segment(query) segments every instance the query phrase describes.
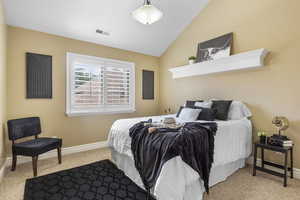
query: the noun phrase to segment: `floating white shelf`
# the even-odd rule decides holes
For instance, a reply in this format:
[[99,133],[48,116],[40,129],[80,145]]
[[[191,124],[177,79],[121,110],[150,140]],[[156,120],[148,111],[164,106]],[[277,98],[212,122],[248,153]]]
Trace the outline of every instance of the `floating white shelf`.
[[254,50],[222,58],[215,60],[202,62],[193,64],[169,69],[169,70],[173,75],[173,79],[186,77],[193,76],[209,74],[237,70],[262,67],[264,66],[264,59],[268,52],[266,49],[257,49],[259,50]]

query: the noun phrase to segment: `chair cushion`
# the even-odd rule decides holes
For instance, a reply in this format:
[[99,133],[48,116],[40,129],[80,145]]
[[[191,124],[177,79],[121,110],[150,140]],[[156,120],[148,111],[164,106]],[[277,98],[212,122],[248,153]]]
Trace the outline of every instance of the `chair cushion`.
[[44,153],[62,146],[62,139],[54,138],[37,138],[39,139],[35,139],[19,143],[14,144],[12,147],[13,154],[19,155],[30,156],[36,156],[40,154]]
[[7,123],[8,127],[9,139],[11,140],[15,140],[26,137],[33,136],[37,135],[41,133],[41,129],[40,118],[38,117],[29,117],[31,118],[26,118],[10,120]]

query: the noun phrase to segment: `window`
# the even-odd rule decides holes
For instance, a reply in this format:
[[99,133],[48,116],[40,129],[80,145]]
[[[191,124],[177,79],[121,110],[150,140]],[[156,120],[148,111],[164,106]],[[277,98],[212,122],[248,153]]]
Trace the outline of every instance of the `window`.
[[66,112],[68,116],[72,116],[96,114],[103,114],[126,113],[135,111],[135,76],[134,63],[102,58],[71,53],[67,53],[67,103]]

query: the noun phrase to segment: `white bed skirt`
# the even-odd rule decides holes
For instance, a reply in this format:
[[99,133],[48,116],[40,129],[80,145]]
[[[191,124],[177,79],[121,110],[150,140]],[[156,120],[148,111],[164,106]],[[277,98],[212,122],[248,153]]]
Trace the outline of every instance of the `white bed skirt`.
[[[138,172],[135,167],[133,159],[128,156],[124,154],[119,153],[112,148],[111,149],[111,154],[113,162],[117,165],[118,168],[122,170],[125,174],[139,186],[142,188],[144,188],[143,184]],[[239,160],[229,163],[222,165],[217,166],[213,166],[211,170],[209,182],[211,186],[226,180],[228,176],[232,175],[235,172],[239,169],[245,167],[245,159],[239,159]],[[203,183],[197,180],[185,187],[185,190],[183,200],[202,200],[203,196],[204,188]],[[175,179],[170,181],[170,184],[172,184],[172,181],[176,181],[176,174],[167,174]],[[167,200],[162,196],[156,195],[157,200]],[[179,158],[182,161],[180,157],[176,157],[164,164],[167,165],[170,161],[172,162]],[[164,172],[164,166],[161,173],[162,175]],[[160,189],[163,190],[163,188]],[[170,200],[172,199],[167,199]]]

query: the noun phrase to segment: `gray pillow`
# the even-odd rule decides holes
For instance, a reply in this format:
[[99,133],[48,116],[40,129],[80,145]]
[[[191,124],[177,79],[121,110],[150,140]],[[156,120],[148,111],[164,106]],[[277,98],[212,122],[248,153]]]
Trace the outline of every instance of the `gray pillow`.
[[183,107],[179,115],[179,119],[180,119],[184,121],[196,121],[201,111],[201,109],[196,109],[184,107],[184,109]]

